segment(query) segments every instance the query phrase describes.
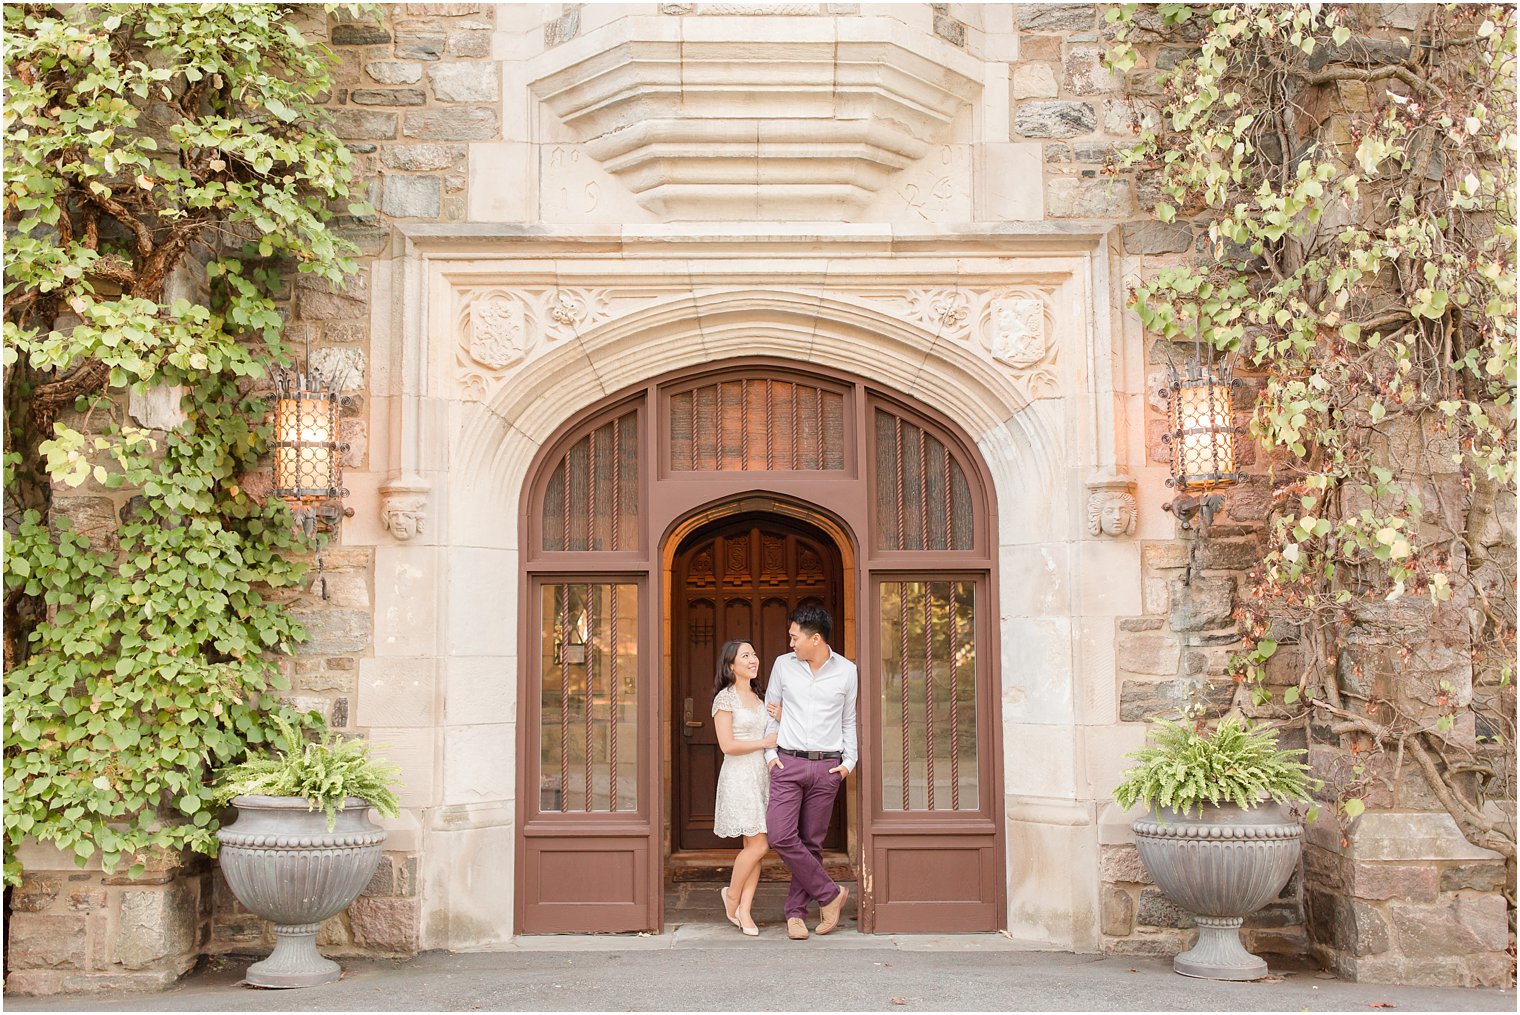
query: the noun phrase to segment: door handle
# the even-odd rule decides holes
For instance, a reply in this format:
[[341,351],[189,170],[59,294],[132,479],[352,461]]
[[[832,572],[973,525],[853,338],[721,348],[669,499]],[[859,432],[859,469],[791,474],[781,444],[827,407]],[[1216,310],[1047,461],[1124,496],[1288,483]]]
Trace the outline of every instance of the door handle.
[[683,735],[690,739],[693,728],[700,728],[705,725],[702,721],[693,719],[694,705],[694,699],[691,697],[686,697],[684,705],[684,724]]

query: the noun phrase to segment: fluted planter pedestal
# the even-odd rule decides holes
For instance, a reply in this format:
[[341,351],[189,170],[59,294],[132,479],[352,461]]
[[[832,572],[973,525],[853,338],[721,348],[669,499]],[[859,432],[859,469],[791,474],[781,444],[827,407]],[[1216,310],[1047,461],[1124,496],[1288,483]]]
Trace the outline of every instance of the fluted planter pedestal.
[[274,988],[308,987],[338,980],[341,967],[317,953],[316,938],[322,921],[342,911],[358,896],[374,873],[387,833],[368,820],[368,803],[349,797],[330,831],[323,810],[310,811],[304,798],[257,796],[238,796],[231,801],[239,812],[237,820],[217,831],[221,869],[232,892],[247,909],[273,923],[277,944],[269,957],[249,967],[245,979],[250,985]]
[[1175,904],[1195,915],[1200,935],[1194,947],[1174,958],[1174,970],[1182,975],[1225,980],[1256,980],[1269,974],[1266,962],[1245,950],[1238,935],[1244,917],[1275,899],[1296,868],[1302,842],[1302,824],[1284,817],[1281,807],[1271,804],[1244,811],[1234,805],[1205,806],[1201,815],[1191,817],[1163,808],[1133,823],[1139,857],[1161,891]]

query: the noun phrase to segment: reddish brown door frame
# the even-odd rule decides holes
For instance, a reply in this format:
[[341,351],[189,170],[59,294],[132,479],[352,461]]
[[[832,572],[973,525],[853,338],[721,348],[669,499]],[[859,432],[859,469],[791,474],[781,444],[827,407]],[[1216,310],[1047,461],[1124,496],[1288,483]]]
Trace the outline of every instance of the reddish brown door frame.
[[[739,514],[686,536],[676,550],[671,596],[671,670],[675,711],[671,728],[672,774],[671,851],[738,849],[738,840],[713,837],[711,829],[717,772],[722,762],[710,713],[716,653],[729,638],[750,640],[760,654],[762,687],[773,659],[788,651],[785,617],[805,600],[814,600],[841,619],[841,555],[829,537],[815,528],[776,514]],[[839,851],[846,849],[846,794],[841,794],[824,849]],[[744,540],[737,562],[729,559],[731,540]],[[802,575],[806,553],[818,567],[813,575]],[[712,613],[700,630],[694,624],[705,608]],[[781,552],[779,562],[766,557],[771,550]]]
[[[640,670],[644,675],[641,787],[640,808],[648,807],[647,825],[618,825],[630,834],[639,827],[647,847],[622,865],[637,867],[646,885],[644,930],[663,927],[663,848],[661,837],[667,803],[658,789],[667,739],[661,732],[669,716],[671,567],[677,545],[702,523],[743,510],[770,511],[812,521],[831,535],[844,555],[841,648],[861,665],[861,762],[855,773],[861,805],[854,823],[860,849],[862,898],[861,930],[872,931],[873,836],[878,825],[884,834],[902,834],[878,808],[880,764],[869,723],[879,723],[880,667],[870,620],[876,579],[889,572],[933,573],[942,570],[976,577],[987,594],[981,609],[981,707],[990,710],[985,747],[991,770],[987,789],[994,831],[996,922],[1000,928],[1007,918],[1003,864],[1001,729],[995,706],[999,698],[997,617],[996,522],[990,475],[975,448],[955,424],[933,410],[872,389],[863,379],[787,361],[751,358],[707,364],[627,389],[571,420],[536,455],[520,507],[524,601],[520,606],[518,856],[516,867],[517,928],[531,933],[545,922],[524,918],[531,899],[544,894],[527,882],[542,872],[530,863],[529,846],[545,840],[562,842],[609,834],[594,821],[568,823],[557,814],[546,825],[535,804],[539,712],[536,654],[539,631],[533,625],[529,602],[538,584],[559,575],[626,576],[641,583]],[[844,469],[832,471],[675,472],[670,468],[668,394],[699,380],[742,378],[794,378],[844,393]],[[884,551],[876,548],[875,490],[870,487],[873,414],[878,406],[913,420],[954,451],[972,491],[974,537],[970,551]],[[549,476],[568,447],[585,433],[631,407],[637,408],[640,452],[638,465],[639,537],[635,547],[615,553],[545,552],[539,510]]]

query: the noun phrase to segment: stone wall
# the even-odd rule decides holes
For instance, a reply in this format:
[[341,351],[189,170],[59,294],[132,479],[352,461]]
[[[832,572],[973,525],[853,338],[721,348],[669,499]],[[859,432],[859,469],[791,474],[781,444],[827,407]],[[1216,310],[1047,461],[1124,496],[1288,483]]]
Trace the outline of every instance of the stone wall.
[[1327,820],[1312,826],[1305,849],[1304,868],[1307,884],[1308,916],[1315,958],[1340,975],[1353,980],[1471,986],[1505,986],[1511,984],[1514,965],[1510,924],[1503,892],[1513,888],[1512,873],[1496,853],[1468,845],[1445,812],[1394,810],[1366,813],[1347,836]]
[[209,941],[211,916],[210,865],[202,858],[149,860],[146,874],[134,880],[124,873],[104,874],[97,865],[82,871],[57,849],[32,844],[20,853],[26,871],[22,883],[11,891],[7,916],[6,993],[21,995],[163,989],[193,967]]

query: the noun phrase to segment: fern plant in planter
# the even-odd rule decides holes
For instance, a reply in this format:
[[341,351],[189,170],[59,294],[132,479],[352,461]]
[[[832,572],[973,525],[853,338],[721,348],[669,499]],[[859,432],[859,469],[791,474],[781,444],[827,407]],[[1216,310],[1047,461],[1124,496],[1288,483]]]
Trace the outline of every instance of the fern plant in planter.
[[1243,949],[1238,932],[1244,918],[1279,894],[1296,867],[1302,843],[1302,824],[1285,814],[1281,805],[1308,800],[1316,784],[1300,757],[1306,752],[1280,748],[1271,729],[1252,728],[1239,717],[1231,714],[1211,732],[1183,724],[1160,721],[1151,743],[1129,756],[1137,762],[1124,775],[1113,796],[1127,810],[1138,803],[1150,812],[1132,824],[1141,860],[1163,893],[1172,901],[1193,914],[1200,930],[1196,946],[1174,958],[1174,969],[1183,975],[1230,980],[1250,980],[1267,976],[1266,962]]
[[218,799],[237,807],[238,819],[218,830],[221,868],[230,888],[245,908],[273,922],[277,943],[271,955],[247,969],[246,982],[261,987],[305,987],[333,981],[340,975],[340,966],[317,953],[316,936],[321,922],[345,909],[371,879],[387,833],[367,819],[371,805],[383,816],[396,816],[400,770],[371,756],[368,742],[327,732],[313,742],[292,726],[281,721],[276,756],[255,757],[222,770],[216,784]]

